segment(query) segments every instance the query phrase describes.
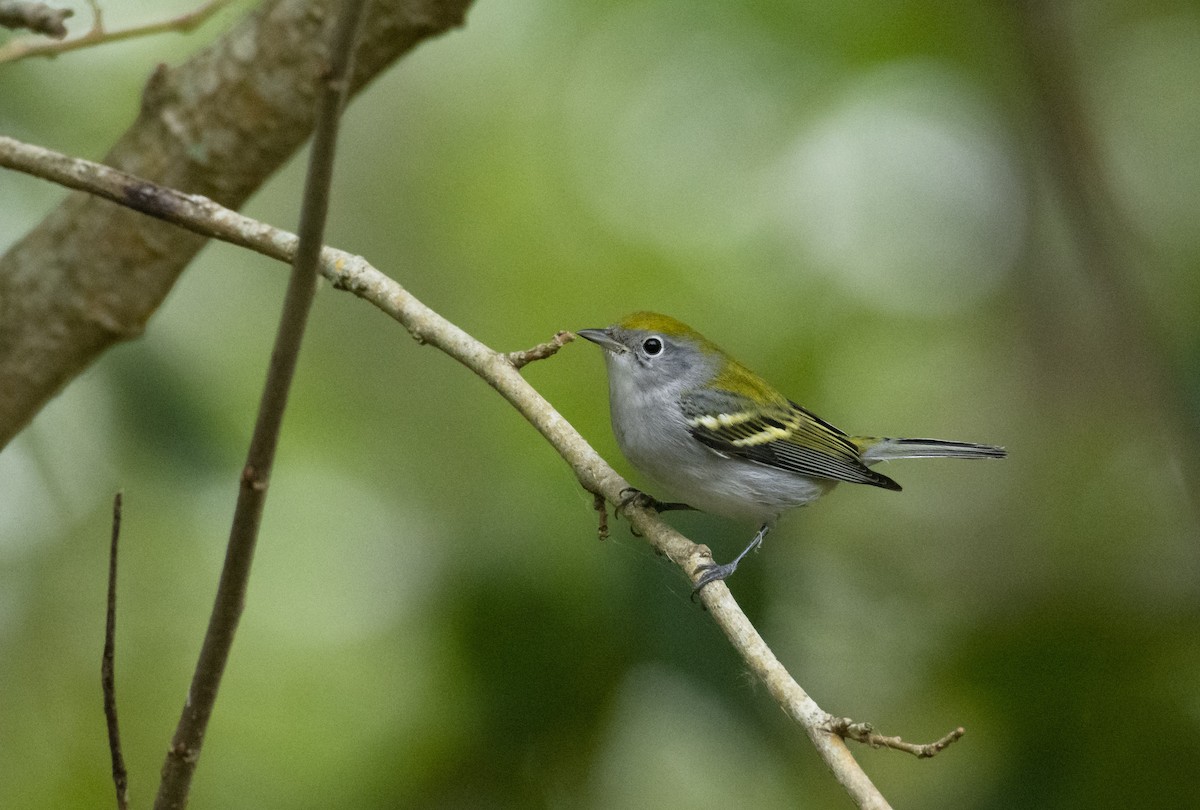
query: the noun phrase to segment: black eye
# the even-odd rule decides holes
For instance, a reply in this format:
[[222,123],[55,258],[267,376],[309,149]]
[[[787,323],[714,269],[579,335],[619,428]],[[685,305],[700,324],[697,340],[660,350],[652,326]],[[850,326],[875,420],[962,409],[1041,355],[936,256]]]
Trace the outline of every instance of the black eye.
[[648,356],[656,356],[662,353],[664,347],[660,338],[651,336],[645,339],[642,344],[643,351]]

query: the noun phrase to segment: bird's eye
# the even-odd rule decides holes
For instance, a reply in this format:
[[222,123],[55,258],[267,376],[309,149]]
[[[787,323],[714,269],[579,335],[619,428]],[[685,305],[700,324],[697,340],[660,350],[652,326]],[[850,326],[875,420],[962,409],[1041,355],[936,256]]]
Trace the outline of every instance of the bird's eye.
[[661,339],[653,336],[645,339],[642,344],[642,348],[646,355],[651,357],[656,356],[662,353],[664,347]]

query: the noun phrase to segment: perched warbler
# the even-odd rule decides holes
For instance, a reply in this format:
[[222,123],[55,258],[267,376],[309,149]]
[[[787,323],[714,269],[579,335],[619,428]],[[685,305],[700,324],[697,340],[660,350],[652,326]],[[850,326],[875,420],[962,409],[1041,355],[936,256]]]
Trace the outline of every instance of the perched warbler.
[[669,316],[640,311],[605,329],[582,329],[576,334],[603,347],[609,380],[611,424],[621,450],[634,466],[684,502],[678,505],[649,500],[657,509],[690,508],[727,517],[755,520],[760,526],[752,541],[731,563],[704,565],[695,590],[731,575],[744,557],[759,545],[782,512],[818,499],[843,480],[899,491],[901,485],[869,467],[879,461],[920,457],[1003,458],[1007,451],[997,446],[929,439],[909,439],[850,436],[789,399],[692,328]]

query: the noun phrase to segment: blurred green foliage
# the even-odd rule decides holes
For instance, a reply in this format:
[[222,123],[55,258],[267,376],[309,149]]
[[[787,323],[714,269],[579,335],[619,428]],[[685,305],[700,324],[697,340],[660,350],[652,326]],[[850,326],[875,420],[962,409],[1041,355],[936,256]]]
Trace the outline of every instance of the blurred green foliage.
[[[968,736],[933,762],[860,749],[863,766],[897,807],[1186,806],[1196,801],[1200,694],[1200,531],[1187,447],[1200,423],[1200,8],[1186,1],[1061,3],[1084,120],[1119,227],[1130,284],[1184,414],[1147,395],[1068,227],[1075,214],[1035,156],[1040,141],[1014,8],[1004,4],[480,0],[464,29],[422,47],[352,104],[344,127],[328,241],[363,255],[452,320],[499,349],[526,348],[559,330],[603,325],[636,308],[659,309],[689,321],[807,406],[848,430],[997,442],[1011,451],[1005,463],[903,462],[887,471],[906,486],[901,496],[850,486],[786,521],[731,585],[786,665],[825,708],[922,742],[963,724]],[[192,807],[823,807],[849,804],[803,738],[744,671],[675,570],[616,522],[610,540],[598,543],[590,500],[561,461],[487,386],[356,299],[326,289],[319,298],[286,424],[245,616],[198,773]],[[99,807],[112,800],[98,678],[111,493],[125,491],[117,661],[118,694],[134,803],[146,807],[200,647],[286,274],[260,257],[212,244],[186,274],[142,339],[114,350],[68,388],[0,457],[0,807]],[[135,114],[140,86],[157,61],[179,62],[237,16],[232,10],[196,34],[129,42],[0,68],[0,132],[97,158]],[[575,344],[525,374],[619,469],[629,473],[609,433],[602,363],[593,346]],[[46,183],[0,174],[0,246],[12,243],[63,194]],[[303,161],[300,156],[250,203],[248,214],[293,228]],[[753,528],[689,513],[669,519],[724,559],[742,546]],[[109,24],[144,20],[145,4],[107,0]]]

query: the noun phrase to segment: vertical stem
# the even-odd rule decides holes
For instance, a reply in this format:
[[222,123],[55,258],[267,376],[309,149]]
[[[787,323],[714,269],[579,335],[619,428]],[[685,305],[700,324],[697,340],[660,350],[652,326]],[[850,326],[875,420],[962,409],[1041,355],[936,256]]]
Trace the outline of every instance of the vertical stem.
[[122,494],[119,490],[114,497],[108,576],[105,640],[102,656],[101,677],[104,707],[112,765],[112,774],[115,788],[118,810],[125,810],[128,806],[128,777],[121,747],[116,703],[114,659],[115,653],[117,570],[118,547],[122,516]]
[[329,73],[321,94],[300,220],[299,241],[252,439],[243,471],[226,554],[210,619],[189,692],[167,755],[155,804],[156,810],[186,807],[193,776],[242,611],[285,407],[318,280],[318,259],[322,244],[339,120],[349,84],[353,52],[365,0],[347,0],[334,32]]

